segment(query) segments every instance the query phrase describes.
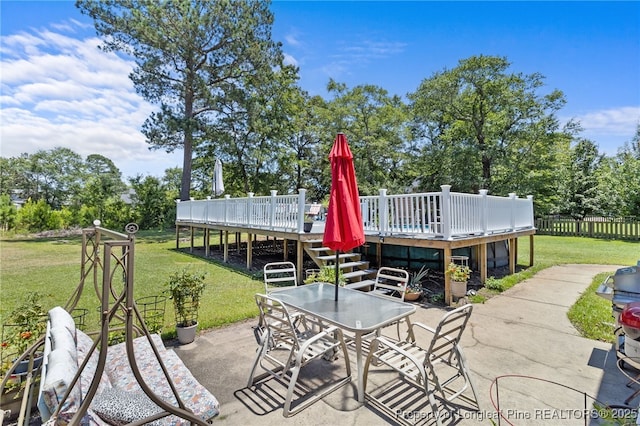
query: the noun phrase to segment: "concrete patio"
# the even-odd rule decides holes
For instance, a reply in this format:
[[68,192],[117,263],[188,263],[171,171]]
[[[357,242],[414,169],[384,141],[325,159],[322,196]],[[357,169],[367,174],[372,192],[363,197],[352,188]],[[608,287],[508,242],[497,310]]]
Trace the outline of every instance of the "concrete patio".
[[[482,304],[475,305],[471,320],[463,338],[463,346],[479,398],[480,411],[472,411],[473,405],[461,410],[462,418],[445,420],[444,424],[558,424],[592,424],[592,419],[585,419],[583,410],[593,408],[593,398],[605,404],[621,404],[633,391],[625,386],[628,380],[616,367],[616,357],[612,345],[582,338],[567,319],[566,312],[598,273],[618,269],[610,265],[564,265],[550,268]],[[286,386],[271,378],[254,387],[247,388],[246,383],[257,345],[251,328],[257,321],[251,320],[203,333],[191,344],[174,348],[177,353],[203,385],[213,392],[221,403],[221,413],[213,424],[316,424],[394,424],[398,420],[381,415],[368,404],[361,406],[355,401],[356,385],[352,382],[289,419],[282,417],[282,408]],[[322,361],[308,367],[303,383],[345,372],[342,358],[332,363]],[[424,304],[419,307],[412,320],[435,326],[445,309]],[[373,390],[388,380],[391,374],[373,367],[367,391]],[[405,413],[419,419],[419,423],[431,423],[430,412]],[[504,416],[499,422],[496,410],[497,396]],[[352,369],[355,373],[355,355],[350,351]],[[499,377],[497,394],[494,381]],[[631,403],[638,404],[638,398]]]

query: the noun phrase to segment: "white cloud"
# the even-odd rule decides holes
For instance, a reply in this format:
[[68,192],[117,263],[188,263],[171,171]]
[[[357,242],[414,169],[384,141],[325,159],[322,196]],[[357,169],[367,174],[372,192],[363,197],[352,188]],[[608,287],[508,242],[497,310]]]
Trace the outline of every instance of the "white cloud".
[[640,106],[633,106],[631,107],[623,107],[592,112],[581,115],[575,118],[581,122],[583,128],[588,132],[594,134],[624,136],[633,136],[640,121]]
[[[77,39],[58,32],[46,30],[38,32],[17,34],[3,37],[0,49],[2,53],[1,66],[2,77],[1,122],[0,136],[2,141],[1,156],[6,157],[18,156],[23,153],[33,154],[39,150],[48,150],[58,147],[66,147],[84,157],[90,154],[99,153],[113,160],[126,177],[140,173],[161,176],[167,167],[181,166],[179,154],[168,155],[160,151],[151,151],[140,131],[141,126],[153,110],[153,106],[136,94],[128,75],[134,66],[133,62],[122,58],[113,53],[105,53],[97,48],[100,42],[96,37]],[[84,28],[83,24],[71,21],[59,29],[68,33],[77,28]]]
[[614,155],[623,144],[631,141],[635,134],[638,124],[640,124],[640,106],[624,106],[626,107],[611,108],[588,112],[571,116],[566,115],[559,117],[561,123],[566,123],[570,120],[579,121],[582,131],[579,136],[593,141],[597,144],[601,152],[608,155]]
[[285,65],[292,65],[297,67],[298,66],[298,62],[295,57],[287,53],[284,53],[284,59],[283,61]]
[[290,33],[285,36],[285,40],[289,45],[293,46],[297,46],[301,45],[301,43],[297,37],[296,35]]

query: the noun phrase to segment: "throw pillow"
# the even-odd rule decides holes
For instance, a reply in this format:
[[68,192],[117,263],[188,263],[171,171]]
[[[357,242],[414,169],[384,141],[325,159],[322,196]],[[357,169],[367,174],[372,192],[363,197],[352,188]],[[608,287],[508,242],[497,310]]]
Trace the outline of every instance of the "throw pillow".
[[[155,404],[143,391],[126,391],[115,388],[111,388],[103,391],[95,397],[91,406],[92,410],[103,420],[113,425],[123,425],[140,420],[163,411],[160,407]],[[145,424],[158,425],[163,424],[162,420],[147,423]]]

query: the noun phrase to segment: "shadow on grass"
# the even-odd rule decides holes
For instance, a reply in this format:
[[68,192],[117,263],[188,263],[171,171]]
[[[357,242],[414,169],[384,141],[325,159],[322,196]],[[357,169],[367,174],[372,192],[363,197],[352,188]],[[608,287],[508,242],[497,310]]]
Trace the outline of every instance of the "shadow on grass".
[[226,263],[215,257],[204,257],[204,249],[195,249],[192,251],[188,248],[182,248],[178,249],[169,249],[170,251],[203,261],[207,263],[215,265],[223,269],[257,280],[262,280],[262,268],[254,271],[248,270],[247,271],[246,264],[240,264],[232,258],[230,258],[230,262]]

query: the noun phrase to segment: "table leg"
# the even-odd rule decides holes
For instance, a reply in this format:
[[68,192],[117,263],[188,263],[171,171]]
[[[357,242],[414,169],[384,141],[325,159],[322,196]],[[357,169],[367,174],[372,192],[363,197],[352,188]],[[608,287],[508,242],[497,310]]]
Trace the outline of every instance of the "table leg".
[[357,372],[358,377],[357,382],[358,402],[364,403],[364,373],[363,369],[362,348],[362,333],[355,333],[356,358],[356,362]]

